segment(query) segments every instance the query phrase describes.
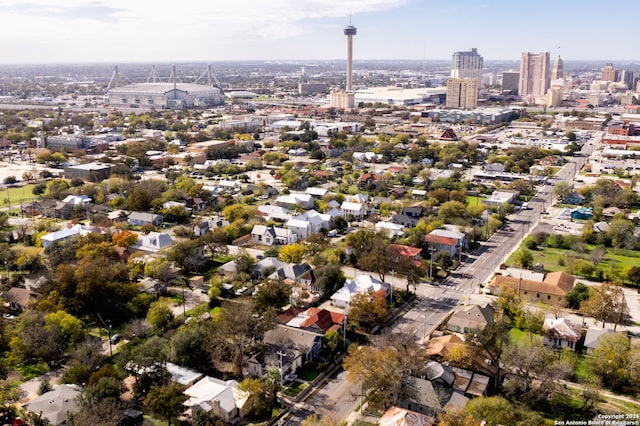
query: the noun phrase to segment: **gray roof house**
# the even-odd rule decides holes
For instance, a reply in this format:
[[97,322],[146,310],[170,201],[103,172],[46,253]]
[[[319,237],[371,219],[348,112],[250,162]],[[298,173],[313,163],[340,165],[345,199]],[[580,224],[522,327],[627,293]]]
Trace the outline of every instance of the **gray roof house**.
[[63,384],[58,386],[54,389],[41,395],[30,402],[24,405],[24,408],[33,413],[35,413],[46,419],[53,425],[58,425],[67,423],[68,417],[68,413],[74,413],[79,411],[80,407],[76,397],[82,393],[82,389],[79,385]]
[[587,355],[593,354],[594,350],[599,347],[602,336],[609,334],[614,333],[612,330],[604,328],[598,327],[590,327],[587,331],[585,336],[584,343],[584,347]]
[[163,219],[162,215],[155,214],[151,213],[141,212],[131,212],[128,217],[127,221],[130,225],[135,226],[141,226],[147,224],[151,224],[155,226],[158,226],[162,224]]
[[267,331],[264,336],[264,343],[273,345],[277,345],[282,347],[299,351],[302,355],[302,363],[307,362],[318,357],[320,353],[322,346],[323,335],[318,333],[284,325],[277,325],[274,329]]
[[493,322],[495,310],[489,303],[482,306],[476,305],[468,305],[457,311],[452,315],[447,324],[447,330],[459,333],[466,333],[471,330],[476,329],[482,330],[487,325]]

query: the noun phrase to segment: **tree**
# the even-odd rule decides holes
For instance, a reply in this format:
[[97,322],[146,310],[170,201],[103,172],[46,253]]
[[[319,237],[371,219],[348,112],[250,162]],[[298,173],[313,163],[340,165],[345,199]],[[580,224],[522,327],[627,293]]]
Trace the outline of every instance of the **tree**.
[[602,322],[603,329],[608,321],[614,323],[614,332],[618,325],[628,323],[629,319],[629,310],[624,293],[621,286],[610,282],[606,282],[599,286],[590,287],[590,294],[589,298],[581,303],[580,308],[581,312]]
[[483,421],[487,425],[519,426],[540,425],[545,423],[543,418],[538,413],[515,406],[507,400],[499,396],[493,396],[491,397],[481,397],[470,400],[465,407],[465,412],[472,418],[472,423],[466,424],[479,424]]
[[640,266],[627,266],[622,270],[621,275],[621,279],[624,279],[630,282],[634,286],[640,286]]
[[549,404],[559,391],[559,381],[568,378],[573,371],[572,366],[562,358],[558,357],[555,352],[544,345],[541,341],[529,342],[525,342],[509,347],[503,359],[506,370],[509,371],[509,379],[505,387],[506,392],[513,400],[525,401],[533,408],[542,403]]
[[615,389],[619,389],[626,383],[629,378],[629,358],[633,351],[637,354],[640,349],[636,346],[632,346],[629,337],[620,333],[612,333],[603,335],[599,339],[599,346],[593,350],[592,356],[587,358],[587,367],[590,373],[599,378],[603,385]]
[[524,267],[522,268],[527,268],[531,266],[534,260],[533,254],[529,250],[525,248],[521,248],[514,253],[514,262],[518,265]]
[[317,267],[314,271],[315,281],[314,285],[319,288],[323,299],[327,298],[344,285],[346,279],[340,265],[338,264],[330,264],[328,265],[322,265]]
[[302,262],[305,252],[305,247],[301,244],[295,243],[283,246],[279,251],[279,258],[284,262],[297,264]]
[[348,319],[351,324],[364,330],[370,331],[385,324],[389,314],[389,308],[387,304],[386,292],[382,290],[375,292],[364,292],[358,293],[353,296],[349,305],[349,312]]
[[124,230],[117,233],[112,236],[112,240],[115,245],[119,247],[127,248],[131,246],[136,243],[138,239],[138,235],[133,232],[126,230]]
[[250,397],[245,408],[250,416],[254,418],[269,418],[273,408],[276,404],[277,393],[280,388],[280,375],[278,370],[274,369],[269,371],[262,379],[254,378],[245,378],[237,387],[249,393]]
[[566,306],[572,309],[579,309],[582,302],[590,298],[590,289],[586,285],[581,282],[577,282],[571,291],[566,294],[565,297]]
[[178,242],[172,245],[167,252],[167,260],[175,262],[179,266],[187,272],[196,271],[205,264],[207,260],[204,256],[203,251],[203,244],[197,240],[187,240]]
[[277,309],[289,303],[291,294],[291,286],[278,279],[274,280],[270,279],[259,285],[254,296],[255,307],[258,312],[262,312],[273,307]]
[[168,425],[171,426],[171,419],[181,413],[184,409],[183,403],[188,399],[188,395],[184,394],[185,387],[177,383],[173,382],[166,386],[154,386],[147,395],[144,401],[146,406],[148,406],[155,413],[167,419]]
[[158,300],[150,305],[147,315],[147,321],[151,326],[154,330],[162,332],[166,331],[171,325],[174,319],[174,315],[164,300]]
[[494,379],[494,387],[498,390],[502,387],[503,373],[501,362],[503,356],[510,343],[510,336],[508,326],[502,321],[494,321],[481,330],[472,330],[466,334],[465,341],[475,348],[478,353],[489,360],[495,371],[493,375]]
[[555,183],[553,191],[554,190],[555,195],[560,201],[564,201],[565,197],[571,192],[571,187],[568,182],[560,181]]

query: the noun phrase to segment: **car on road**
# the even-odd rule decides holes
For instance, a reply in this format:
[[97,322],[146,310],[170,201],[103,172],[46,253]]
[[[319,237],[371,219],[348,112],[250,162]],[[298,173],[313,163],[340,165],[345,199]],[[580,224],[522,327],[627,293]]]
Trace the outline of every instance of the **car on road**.
[[509,226],[507,226],[503,228],[504,231],[509,232],[514,232],[514,229],[511,227]]

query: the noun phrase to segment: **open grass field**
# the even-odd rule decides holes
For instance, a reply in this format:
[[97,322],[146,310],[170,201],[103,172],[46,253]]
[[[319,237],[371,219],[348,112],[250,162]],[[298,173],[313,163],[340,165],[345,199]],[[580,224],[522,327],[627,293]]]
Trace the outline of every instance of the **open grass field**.
[[24,203],[32,201],[37,198],[32,192],[32,188],[36,185],[32,184],[28,184],[18,188],[7,188],[3,189],[0,195],[2,199],[2,206],[4,207],[8,206],[6,200],[9,199],[9,205],[13,206],[18,205],[22,202]]

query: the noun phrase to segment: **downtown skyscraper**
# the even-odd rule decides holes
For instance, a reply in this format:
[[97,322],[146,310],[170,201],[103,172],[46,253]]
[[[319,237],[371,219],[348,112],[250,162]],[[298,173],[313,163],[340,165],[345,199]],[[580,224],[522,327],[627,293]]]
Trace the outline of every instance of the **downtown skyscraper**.
[[476,48],[472,48],[471,51],[463,51],[455,52],[452,56],[451,78],[464,79],[473,78],[477,80],[478,87],[482,84],[483,62],[483,57],[479,55]]
[[521,56],[519,94],[525,100],[527,99],[532,102],[537,103],[543,98],[550,86],[550,56],[549,52],[537,53],[523,52]]

